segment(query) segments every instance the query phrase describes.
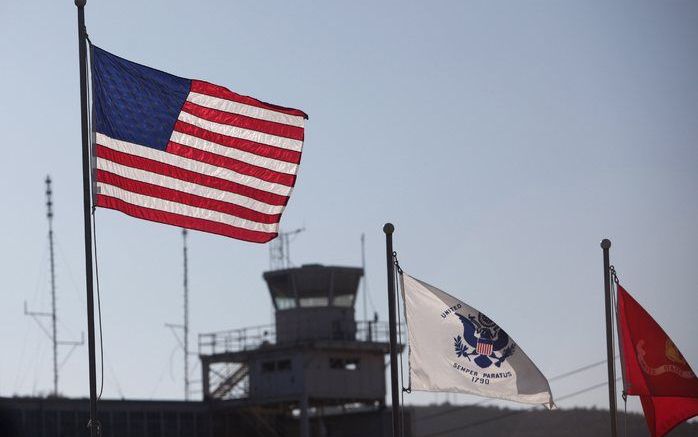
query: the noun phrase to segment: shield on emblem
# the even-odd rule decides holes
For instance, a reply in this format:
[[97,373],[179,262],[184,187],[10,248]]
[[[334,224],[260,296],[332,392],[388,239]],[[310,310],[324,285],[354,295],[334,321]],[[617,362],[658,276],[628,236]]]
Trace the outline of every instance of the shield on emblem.
[[479,339],[476,346],[476,350],[478,354],[488,356],[493,353],[493,343],[491,340],[487,339],[481,339],[483,338]]

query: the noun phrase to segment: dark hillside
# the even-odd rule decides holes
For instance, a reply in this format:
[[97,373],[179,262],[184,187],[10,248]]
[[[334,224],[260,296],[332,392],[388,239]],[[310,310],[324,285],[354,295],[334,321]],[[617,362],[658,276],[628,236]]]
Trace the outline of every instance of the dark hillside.
[[[492,407],[467,406],[457,407],[450,405],[410,407],[412,414],[412,428],[416,437],[439,436],[447,437],[464,436],[513,437],[535,437],[544,436],[567,437],[609,436],[610,420],[608,411],[591,409],[563,409],[552,411],[538,410],[530,411],[503,409]],[[627,434],[623,432],[626,418],[621,412],[618,419],[620,436],[637,437],[649,437],[644,417],[640,414],[627,414]],[[684,423],[671,432],[667,437],[698,437],[698,423]]]

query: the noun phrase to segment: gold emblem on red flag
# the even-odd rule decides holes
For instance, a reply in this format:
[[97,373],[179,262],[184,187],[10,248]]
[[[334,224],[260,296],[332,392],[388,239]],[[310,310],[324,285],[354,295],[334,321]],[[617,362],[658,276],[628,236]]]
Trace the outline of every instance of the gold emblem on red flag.
[[687,363],[682,354],[671,340],[667,337],[665,345],[665,353],[667,358],[672,361],[679,364],[685,365]]
[[665,346],[665,357],[677,364],[668,363],[653,367],[647,362],[646,357],[647,353],[645,349],[645,340],[639,340],[636,347],[638,362],[644,373],[652,376],[661,375],[667,373],[673,373],[683,378],[690,379],[695,378],[695,375],[688,366],[685,360],[671,340],[667,339]]

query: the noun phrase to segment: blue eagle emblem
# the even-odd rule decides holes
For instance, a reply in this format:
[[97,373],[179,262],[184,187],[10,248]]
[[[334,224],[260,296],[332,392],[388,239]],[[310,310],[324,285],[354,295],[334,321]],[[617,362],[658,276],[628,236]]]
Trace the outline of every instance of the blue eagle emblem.
[[454,337],[454,341],[455,351],[458,357],[465,357],[470,361],[472,356],[476,356],[473,360],[479,367],[485,369],[489,367],[493,364],[498,368],[510,356],[515,352],[516,344],[511,341],[507,333],[499,328],[494,322],[482,313],[478,315],[477,319],[471,315],[467,317],[460,314],[456,313],[462,324],[464,329],[463,336]]

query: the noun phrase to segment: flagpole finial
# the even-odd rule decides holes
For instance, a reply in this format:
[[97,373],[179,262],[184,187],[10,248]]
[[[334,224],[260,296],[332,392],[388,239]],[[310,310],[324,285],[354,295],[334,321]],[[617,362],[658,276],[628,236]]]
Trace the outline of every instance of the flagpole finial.
[[603,239],[600,244],[601,248],[605,250],[606,250],[610,249],[611,245],[611,241],[608,239]]
[[75,0],[74,2],[76,6],[76,7],[80,8],[85,6],[86,4],[86,0]]
[[391,223],[386,223],[383,228],[384,233],[387,234],[393,234],[394,230],[394,225]]

